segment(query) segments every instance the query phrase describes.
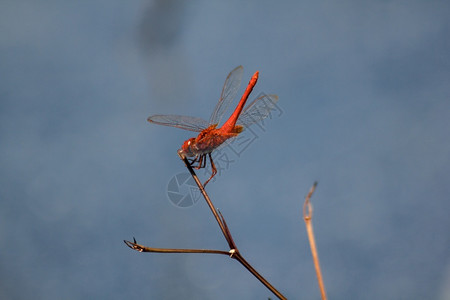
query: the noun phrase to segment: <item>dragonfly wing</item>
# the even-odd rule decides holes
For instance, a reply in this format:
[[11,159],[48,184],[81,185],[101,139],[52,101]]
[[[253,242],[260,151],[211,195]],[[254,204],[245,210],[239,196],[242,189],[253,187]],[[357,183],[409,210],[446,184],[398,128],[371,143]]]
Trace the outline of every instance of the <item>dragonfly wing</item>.
[[208,127],[209,123],[205,120],[200,118],[186,116],[174,115],[154,115],[147,118],[147,120],[151,123],[179,128],[192,131],[199,132]]
[[235,97],[240,86],[243,74],[243,66],[238,66],[230,72],[225,81],[221,95],[220,99],[213,112],[210,118],[209,124],[218,124],[232,101]]
[[278,95],[267,95],[265,94],[253,100],[250,104],[246,106],[238,119],[236,123],[245,127],[247,127],[264,119],[268,117],[275,108],[278,100]]

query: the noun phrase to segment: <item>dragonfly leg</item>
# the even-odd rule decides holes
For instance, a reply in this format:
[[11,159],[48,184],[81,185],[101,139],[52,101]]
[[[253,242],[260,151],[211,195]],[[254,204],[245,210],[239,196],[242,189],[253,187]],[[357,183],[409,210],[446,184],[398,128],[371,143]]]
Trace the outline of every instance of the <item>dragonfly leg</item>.
[[197,162],[198,158],[199,157],[196,157],[192,159],[188,159],[189,164],[193,167],[195,166],[193,165]]
[[[205,188],[207,184],[217,173],[217,169],[214,163],[212,158],[211,153],[208,153],[209,158],[210,160],[212,172],[211,176],[203,185]],[[206,156],[204,157],[205,159],[205,164],[206,162]]]
[[202,154],[204,155],[201,155],[201,161],[199,165],[198,169],[203,168],[207,167],[206,166],[206,155]]
[[190,160],[189,162],[191,166],[192,167],[196,169],[200,169],[205,167],[206,165],[206,156],[204,153],[203,155],[199,155],[195,157],[196,158]]
[[202,160],[201,156],[197,156],[192,159],[188,160],[191,166],[192,167],[198,169],[199,169],[199,165],[201,165],[201,158]]

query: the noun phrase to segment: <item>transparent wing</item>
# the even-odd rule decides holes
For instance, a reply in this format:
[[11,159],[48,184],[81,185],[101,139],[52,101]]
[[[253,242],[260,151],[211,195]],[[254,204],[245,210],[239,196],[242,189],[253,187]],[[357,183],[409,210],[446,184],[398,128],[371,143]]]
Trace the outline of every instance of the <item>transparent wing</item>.
[[205,120],[200,118],[186,116],[174,115],[154,115],[147,118],[147,120],[151,123],[167,126],[175,127],[183,129],[192,131],[199,132],[208,127],[209,123]]
[[236,123],[245,127],[247,127],[264,119],[268,117],[271,113],[271,111],[275,110],[276,104],[278,100],[278,95],[268,95],[264,94],[253,100],[250,104],[246,106],[238,119]]
[[221,95],[220,99],[213,112],[210,118],[209,124],[218,124],[232,101],[235,97],[240,86],[243,74],[243,66],[238,66],[230,72],[225,81]]

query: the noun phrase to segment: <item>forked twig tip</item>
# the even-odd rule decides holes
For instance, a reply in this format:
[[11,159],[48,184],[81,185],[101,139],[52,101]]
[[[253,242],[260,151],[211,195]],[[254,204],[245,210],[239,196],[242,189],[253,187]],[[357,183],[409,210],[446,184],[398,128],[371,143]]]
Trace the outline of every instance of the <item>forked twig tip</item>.
[[303,207],[303,216],[305,220],[310,219],[312,218],[312,214],[313,210],[310,200],[318,184],[318,183],[316,180],[310,189],[306,197],[305,196],[305,201]]
[[130,248],[139,252],[143,252],[144,249],[143,246],[139,245],[134,237],[133,238],[133,242],[125,240],[124,241],[125,244]]

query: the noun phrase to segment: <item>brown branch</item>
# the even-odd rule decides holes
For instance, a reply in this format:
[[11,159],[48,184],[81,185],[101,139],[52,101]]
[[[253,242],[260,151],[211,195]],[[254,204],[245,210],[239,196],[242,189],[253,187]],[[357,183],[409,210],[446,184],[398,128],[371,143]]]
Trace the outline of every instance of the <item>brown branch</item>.
[[230,249],[237,249],[237,247],[235,244],[226,222],[223,216],[220,211],[220,210],[217,209],[218,212],[220,216],[222,224],[223,224],[226,234],[227,241],[230,247]]
[[130,248],[139,252],[147,252],[168,253],[206,253],[213,254],[232,255],[232,253],[225,251],[220,250],[204,249],[178,249],[160,248],[148,247],[138,244],[134,238],[134,242],[129,242],[131,241],[124,240],[124,243]]
[[220,212],[218,213],[200,181],[194,171],[191,165],[185,156],[179,152],[178,154],[185,164],[191,175],[195,181],[215,218],[230,248],[230,257],[237,260],[251,273],[263,284],[275,295],[280,299],[287,299],[261,275],[248,263],[240,253],[235,244],[228,227],[223,216]]
[[283,295],[276,290],[273,286],[252,267],[250,263],[248,263],[236,249],[230,249],[230,251],[226,251],[209,249],[181,249],[159,248],[149,247],[138,244],[133,237],[133,242],[125,240],[124,239],[124,243],[130,248],[139,252],[144,252],[167,253],[195,253],[218,254],[230,256],[232,258],[237,260],[259,280],[280,299],[286,299]]
[[139,252],[175,253],[202,253],[228,255],[238,261],[253,275],[275,295],[280,299],[287,299],[261,275],[253,268],[251,264],[246,261],[237,248],[224,218],[220,211],[216,210],[206,191],[194,171],[191,165],[185,156],[179,153],[180,157],[184,162],[190,173],[196,183],[215,218],[230,248],[229,251],[206,249],[179,249],[159,248],[149,247],[138,244],[133,237],[133,242],[124,240],[124,243],[130,248]]
[[237,249],[236,250],[235,255],[231,254],[230,257],[235,259],[237,260],[250,272],[262,283],[276,296],[280,299],[288,299],[282,294],[274,287],[261,275],[253,268],[251,264],[247,262]]
[[206,191],[194,171],[191,165],[187,159],[182,153],[178,152],[179,155],[181,159],[182,159],[194,180],[199,188],[200,191],[206,201],[218,224],[223,234],[229,245],[230,249],[234,248],[233,247],[232,243],[230,242],[230,238],[228,234],[224,224],[223,224],[219,215],[213,205]]
[[327,299],[325,287],[324,285],[320,267],[318,254],[314,235],[312,223],[312,219],[313,209],[310,200],[311,197],[314,192],[317,185],[316,181],[311,188],[308,194],[305,199],[303,207],[303,216],[306,226],[308,236],[313,259],[317,277],[320,291],[322,300],[326,300]]

